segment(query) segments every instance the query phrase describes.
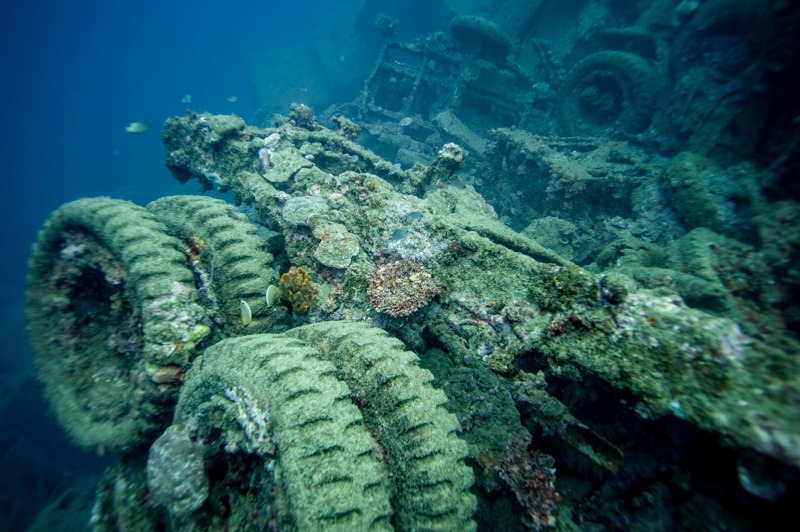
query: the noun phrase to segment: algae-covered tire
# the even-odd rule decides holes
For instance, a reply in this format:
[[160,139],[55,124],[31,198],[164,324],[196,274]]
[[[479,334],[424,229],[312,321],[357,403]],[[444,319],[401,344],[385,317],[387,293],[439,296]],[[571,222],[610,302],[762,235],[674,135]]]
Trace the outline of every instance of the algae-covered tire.
[[290,330],[286,334],[300,339],[314,347],[335,366],[339,378],[346,382],[358,398],[367,423],[375,432],[395,472],[396,492],[393,497],[396,526],[403,530],[423,530],[436,529],[467,530],[475,527],[472,517],[476,507],[476,497],[469,492],[474,480],[472,470],[463,462],[468,451],[465,443],[456,436],[457,418],[443,407],[447,400],[445,394],[432,386],[433,375],[418,366],[418,356],[404,349],[403,343],[381,330],[362,323],[341,321],[312,324]]
[[194,356],[196,344],[209,333],[206,313],[199,304],[193,278],[177,242],[148,211],[131,203],[107,198],[82,199],[63,205],[51,215],[39,233],[29,262],[27,303],[28,327],[39,377],[45,394],[60,423],[78,445],[104,452],[122,452],[148,443],[169,423],[184,370]]
[[452,19],[450,29],[454,40],[468,49],[476,49],[489,56],[503,58],[513,50],[513,42],[506,32],[493,22],[482,17],[471,15],[459,15]]
[[635,54],[616,51],[603,51],[588,56],[576,64],[567,75],[563,84],[560,105],[560,118],[562,127],[568,135],[606,136],[611,132],[639,133],[648,127],[656,107],[657,85],[654,70],[648,61]]
[[[226,529],[246,530],[240,516],[261,515],[279,529],[314,530],[367,530],[391,528],[388,475],[379,460],[374,440],[364,426],[362,414],[352,401],[350,389],[336,377],[333,365],[321,359],[316,351],[296,339],[276,334],[265,334],[226,339],[207,349],[188,374],[176,410],[175,422],[194,431],[197,439],[214,451],[205,460],[213,472],[207,503],[187,517],[195,524],[205,526],[212,515],[227,514]],[[226,510],[213,507],[221,500],[226,501]],[[249,486],[249,492],[242,496],[242,485]],[[177,524],[189,526],[177,516]],[[261,472],[255,480],[253,472]]]
[[[205,298],[212,309],[220,330],[227,336],[268,332],[279,332],[285,329],[288,315],[286,308],[280,305],[266,306],[265,291],[269,285],[278,283],[278,274],[271,266],[274,257],[265,250],[264,240],[257,235],[256,230],[246,217],[231,205],[221,200],[197,196],[170,196],[151,202],[147,207],[184,245],[200,287],[201,296]],[[251,310],[252,322],[244,324],[241,317],[240,301],[245,301]]]

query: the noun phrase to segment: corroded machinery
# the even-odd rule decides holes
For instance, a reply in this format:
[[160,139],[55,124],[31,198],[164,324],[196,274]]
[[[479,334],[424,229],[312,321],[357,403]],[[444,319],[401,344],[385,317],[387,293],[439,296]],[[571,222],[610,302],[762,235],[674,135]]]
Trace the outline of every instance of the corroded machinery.
[[[721,308],[704,298],[690,307],[646,260],[594,273],[575,264],[559,246],[507,226],[472,188],[447,185],[465,164],[463,149],[444,144],[430,163],[402,170],[352,141],[352,122],[340,118],[340,133],[322,127],[307,107],[295,106],[291,114],[268,129],[247,126],[239,117],[192,114],[166,121],[163,135],[169,168],[177,178],[230,194],[233,202],[191,196],[164,198],[144,208],[105,198],[70,203],[55,212],[42,231],[31,259],[29,309],[37,363],[45,391],[66,431],[81,445],[122,456],[99,489],[92,522],[99,529],[147,527],[312,528],[446,528],[497,527],[506,522],[542,527],[588,509],[580,505],[588,498],[602,506],[605,480],[616,484],[614,498],[631,496],[624,487],[656,477],[646,442],[676,433],[698,439],[738,476],[746,492],[775,498],[800,464],[796,343],[787,334],[763,337],[737,309],[737,293],[725,295],[730,264],[698,232],[678,244],[691,262],[708,266],[707,278],[684,282],[716,291]],[[490,156],[506,160],[505,171],[566,161],[575,145],[500,133]],[[558,495],[553,457],[597,487]],[[577,186],[576,197],[603,176],[581,173],[556,184]],[[596,156],[596,165],[610,164],[622,148],[612,147]],[[268,298],[269,286],[279,285],[279,298]],[[692,466],[681,462],[674,467],[691,476]],[[541,207],[562,210],[562,206],[543,199]],[[618,182],[623,197],[631,183]]]
[[[29,318],[39,374],[58,419],[77,444],[104,453],[119,453],[124,457],[100,486],[91,524],[98,530],[210,527],[259,530],[268,527],[307,529],[471,528],[476,498],[468,492],[474,475],[463,462],[467,446],[455,437],[456,418],[444,408],[446,396],[431,386],[432,374],[417,367],[418,358],[379,330],[354,322],[318,323],[277,335],[288,327],[287,307],[268,308],[263,292],[276,275],[262,241],[243,217],[225,202],[199,197],[168,197],[141,208],[127,202],[105,198],[78,200],[59,209],[41,232],[30,266]],[[254,308],[245,324],[239,313],[243,303]]]
[[474,163],[482,161],[484,153],[483,139],[492,128],[518,128],[539,135],[588,136],[621,140],[631,137],[671,154],[687,149],[725,161],[738,161],[768,149],[787,159],[797,144],[788,116],[779,107],[789,103],[792,81],[786,78],[786,63],[797,17],[789,4],[772,0],[659,1],[632,6],[600,1],[577,2],[567,8],[557,2],[509,0],[475,9],[481,16],[469,14],[469,6],[452,6],[460,14],[451,21],[449,35],[441,32],[403,42],[395,29],[404,23],[383,14],[375,23],[384,40],[373,71],[367,76],[363,92],[349,104],[333,106],[322,115],[324,124],[331,116],[342,115],[356,120],[364,130],[362,142],[385,158],[409,167],[416,162],[430,162],[436,156],[431,147],[455,141],[470,151]]

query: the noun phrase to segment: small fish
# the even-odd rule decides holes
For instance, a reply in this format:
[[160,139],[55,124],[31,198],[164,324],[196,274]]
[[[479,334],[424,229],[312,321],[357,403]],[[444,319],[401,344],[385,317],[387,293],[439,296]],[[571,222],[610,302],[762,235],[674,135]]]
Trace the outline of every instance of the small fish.
[[410,220],[417,221],[421,220],[423,217],[423,213],[418,211],[410,212],[407,216]]
[[140,121],[134,121],[129,124],[125,129],[126,132],[132,134],[143,134],[148,132],[151,128],[150,124],[146,122]]
[[266,291],[265,298],[267,307],[271,307],[274,303],[278,296],[278,288],[274,285],[269,285]]
[[403,127],[405,127],[409,125],[413,122],[413,119],[410,117],[404,117],[399,121],[399,125]]
[[192,99],[192,95],[188,94],[186,95],[184,95],[181,101],[183,103],[190,103]]
[[252,321],[252,313],[250,308],[247,302],[243,300],[240,300],[240,304],[241,318],[243,325],[248,326]]
[[409,229],[405,228],[401,228],[394,231],[392,235],[392,240],[394,241],[398,241],[403,239],[407,237],[409,233]]
[[232,95],[227,98],[227,101],[234,103],[238,101],[238,97],[234,95]]
[[401,170],[401,164],[399,163],[394,163],[390,168],[388,172],[388,175],[393,175]]
[[355,154],[354,154],[349,157],[349,161],[352,163],[355,163],[359,161],[359,156]]

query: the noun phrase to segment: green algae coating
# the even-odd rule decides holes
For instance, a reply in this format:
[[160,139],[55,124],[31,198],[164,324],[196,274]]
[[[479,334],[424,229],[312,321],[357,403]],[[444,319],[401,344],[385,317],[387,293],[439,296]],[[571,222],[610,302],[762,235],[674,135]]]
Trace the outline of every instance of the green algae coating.
[[101,453],[126,451],[150,442],[170,418],[178,381],[155,383],[150,368],[167,365],[185,367],[193,360],[196,346],[210,333],[207,312],[199,305],[193,277],[173,236],[147,211],[131,203],[105,198],[79,200],[65,205],[53,214],[40,232],[30,261],[28,303],[29,329],[41,382],[61,424],[76,443]]
[[[295,339],[276,335],[252,335],[223,341],[206,350],[201,363],[190,370],[176,410],[176,421],[196,427],[200,434],[223,434],[231,451],[237,434],[242,434],[243,428],[230,401],[231,390],[246,390],[247,395],[258,400],[269,417],[269,436],[275,443],[275,477],[281,497],[275,502],[280,519],[299,531],[322,528],[334,530],[388,529],[389,504],[387,479],[374,451],[374,442],[363,426],[360,412],[351,401],[349,388],[335,377],[335,367],[319,358],[317,352]],[[253,458],[268,463],[270,455]],[[224,453],[218,460],[235,459]],[[219,448],[210,444],[210,451]],[[243,437],[253,439],[246,432]]]
[[[267,287],[278,282],[278,272],[272,267],[273,259],[272,255],[264,251],[265,243],[257,234],[254,226],[230,204],[216,199],[194,196],[170,196],[152,202],[147,207],[181,242],[182,248],[188,257],[190,265],[198,279],[202,301],[212,312],[218,324],[214,332],[216,336],[233,336],[245,333],[278,332],[286,328],[287,314],[285,308],[280,306],[267,308],[265,297]],[[245,301],[252,310],[254,320],[245,327],[242,323],[240,312],[240,301]]]
[[360,249],[357,237],[348,232],[344,225],[336,223],[326,223],[322,222],[315,225],[314,230],[314,236],[319,238],[320,242],[317,248],[314,252],[314,257],[323,265],[333,268],[344,269],[350,266],[352,259],[359,253]]
[[286,203],[282,211],[282,216],[285,221],[294,225],[307,225],[314,215],[323,215],[328,212],[329,207],[325,199],[317,196],[300,196],[290,198]]
[[364,407],[367,424],[377,434],[392,467],[397,490],[393,497],[396,525],[402,530],[432,529],[469,530],[475,527],[472,517],[476,507],[475,497],[469,493],[473,480],[472,472],[463,462],[468,448],[453,434],[459,423],[443,406],[448,398],[430,385],[433,378],[430,373],[419,368],[417,355],[405,350],[403,344],[380,330],[361,323],[340,321],[314,324],[293,329],[286,334],[299,338],[318,349],[322,356],[337,368],[337,375],[348,384]]
[[[325,276],[331,296],[305,318],[311,320],[365,315],[365,285],[360,275],[370,271],[369,261],[391,261],[399,249],[389,244],[391,233],[401,228],[392,206],[406,202],[413,211],[425,213],[422,224],[430,242],[423,263],[443,285],[436,304],[413,316],[413,325],[388,320],[384,326],[411,340],[416,348],[445,340],[451,332],[470,353],[499,373],[511,373],[531,355],[542,356],[553,372],[590,373],[618,388],[633,393],[654,416],[676,415],[739,445],[754,448],[789,463],[800,464],[794,445],[800,426],[790,411],[797,394],[783,395],[766,390],[796,389],[791,353],[798,349],[781,331],[748,337],[752,329],[724,318],[734,316],[726,282],[740,284],[734,268],[714,272],[726,291],[713,281],[670,270],[669,278],[656,271],[644,278],[642,267],[650,268],[671,253],[628,234],[615,249],[607,248],[601,267],[620,262],[635,251],[649,255],[645,263],[615,273],[628,273],[657,292],[636,289],[630,281],[586,272],[542,244],[505,226],[486,202],[472,190],[444,187],[428,191],[423,201],[397,192],[394,186],[360,172],[341,171],[341,153],[355,153],[351,142],[319,126],[310,131],[287,125],[279,127],[281,138],[292,142],[295,149],[313,156],[316,177],[290,180],[282,185],[290,195],[318,194],[332,201],[328,217],[357,237],[362,253],[341,276]],[[624,143],[603,143],[590,139],[549,140],[516,130],[494,130],[496,164],[511,173],[521,165],[532,186],[553,187],[555,195],[530,196],[542,213],[579,213],[596,207],[592,202],[598,192],[627,199],[642,182],[641,175],[654,175],[645,155]],[[301,228],[283,226],[289,257],[306,268],[320,268],[309,259],[318,243]],[[614,231],[643,229],[624,222],[634,205],[626,201],[613,203],[614,212],[594,212],[622,225]],[[281,220],[279,205],[269,199],[255,206],[264,219]],[[391,164],[359,152],[366,169],[384,176]],[[711,313],[685,306],[675,294],[671,280],[691,304],[708,301]],[[428,168],[420,165],[391,179],[424,179]],[[251,165],[247,160],[220,158],[218,169]],[[420,330],[435,331],[434,336],[421,340]],[[614,172],[616,164],[624,164],[631,172]],[[237,186],[225,178],[218,178],[220,186]],[[193,128],[191,117],[182,121],[185,128]],[[580,232],[590,227],[576,223]],[[581,166],[588,160],[591,172]],[[675,263],[672,268],[692,267]],[[762,291],[769,302],[769,290]]]

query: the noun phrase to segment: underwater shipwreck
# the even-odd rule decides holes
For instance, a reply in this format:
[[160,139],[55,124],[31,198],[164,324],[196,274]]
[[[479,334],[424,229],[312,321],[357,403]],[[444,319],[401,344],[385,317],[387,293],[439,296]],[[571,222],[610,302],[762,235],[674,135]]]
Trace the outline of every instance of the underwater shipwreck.
[[44,392],[64,431],[82,448],[119,457],[98,487],[90,524],[96,530],[297,530],[692,529],[765,527],[797,500],[800,475],[800,204],[798,200],[798,102],[790,100],[788,36],[799,18],[782,2],[708,0],[703,2],[654,2],[636,12],[606,9],[556,46],[536,36],[531,22],[546,17],[551,2],[506,2],[491,15],[456,15],[450,31],[409,42],[396,38],[397,20],[382,13],[374,23],[384,41],[359,96],[317,114],[301,102],[260,128],[236,116],[191,112],[164,123],[165,163],[176,179],[216,194],[164,197],[145,206],[106,197],[75,200],[57,209],[40,230],[29,265],[28,327]]

